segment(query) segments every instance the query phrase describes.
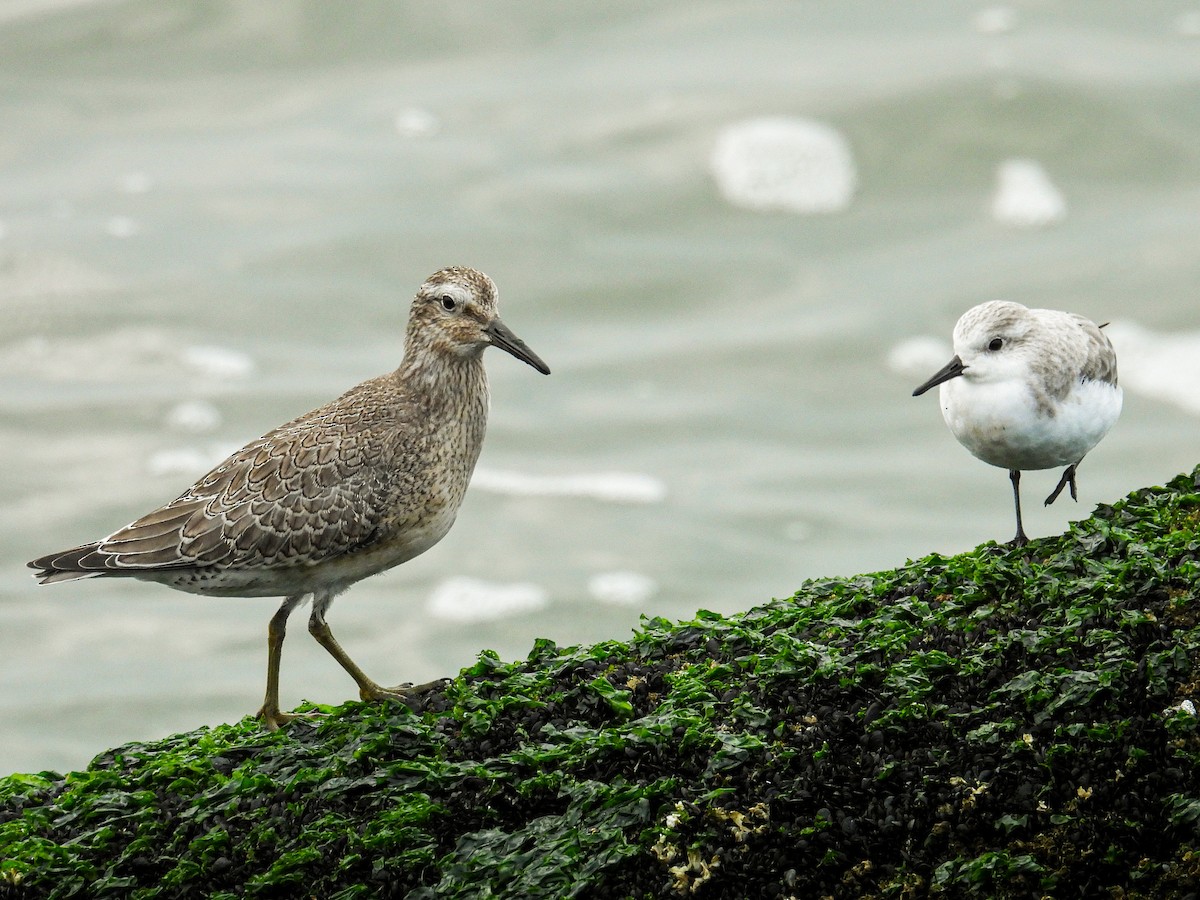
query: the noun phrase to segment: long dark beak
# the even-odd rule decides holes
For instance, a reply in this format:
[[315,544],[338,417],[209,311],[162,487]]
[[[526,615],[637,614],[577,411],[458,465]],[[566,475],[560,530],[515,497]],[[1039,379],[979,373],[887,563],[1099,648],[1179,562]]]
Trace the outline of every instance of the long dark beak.
[[483,329],[488,335],[492,344],[502,349],[546,375],[550,374],[550,369],[533,350],[532,350],[505,325],[499,318],[495,318]]
[[912,397],[919,396],[936,386],[957,377],[961,376],[967,367],[956,354],[946,365],[927,381],[913,391]]

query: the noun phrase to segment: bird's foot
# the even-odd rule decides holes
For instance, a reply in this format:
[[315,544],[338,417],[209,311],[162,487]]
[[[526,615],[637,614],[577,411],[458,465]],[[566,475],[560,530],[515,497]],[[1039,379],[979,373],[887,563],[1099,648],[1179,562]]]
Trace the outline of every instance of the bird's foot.
[[443,689],[451,680],[447,678],[440,678],[429,682],[417,685],[410,683],[401,684],[389,689],[390,690],[400,692],[410,696],[420,696],[435,690]]
[[254,716],[262,721],[267,731],[275,731],[292,721],[298,719],[309,719],[323,717],[324,713],[313,711],[298,713],[283,713],[277,707],[270,709],[264,705]]
[[1023,548],[1029,544],[1030,540],[1023,531],[1018,531],[1014,538],[1005,545],[1006,546],[1011,549],[1019,549]]
[[406,683],[386,688],[375,684],[360,687],[360,698],[365,701],[379,701],[391,699],[406,703],[429,692],[443,687],[448,683],[449,679],[439,679],[424,684],[416,685]]
[[1058,497],[1065,487],[1069,487],[1070,497],[1077,502],[1077,489],[1075,477],[1076,471],[1075,464],[1067,467],[1055,488],[1045,501],[1046,506],[1051,505]]

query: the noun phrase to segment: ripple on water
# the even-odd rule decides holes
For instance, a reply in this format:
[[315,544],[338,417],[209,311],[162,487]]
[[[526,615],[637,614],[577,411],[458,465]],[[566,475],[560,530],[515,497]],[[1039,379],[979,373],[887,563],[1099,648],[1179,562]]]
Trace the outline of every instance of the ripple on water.
[[584,497],[608,502],[642,504],[658,503],[666,498],[667,486],[659,479],[649,475],[637,473],[603,472],[568,475],[545,475],[480,468],[475,471],[472,482],[473,487],[491,492],[516,496],[547,496]]
[[181,366],[195,375],[214,381],[233,381],[243,379],[253,374],[256,365],[251,357],[233,349],[216,346],[194,346],[181,349],[176,337],[164,329],[140,326],[78,335],[52,333],[48,335],[37,334],[0,346],[0,373],[17,372],[55,382],[144,381],[179,378]]

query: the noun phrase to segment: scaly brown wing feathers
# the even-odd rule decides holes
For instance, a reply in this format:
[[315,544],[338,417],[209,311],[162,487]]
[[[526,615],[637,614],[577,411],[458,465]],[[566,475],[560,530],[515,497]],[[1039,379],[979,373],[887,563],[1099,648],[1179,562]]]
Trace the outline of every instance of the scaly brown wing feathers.
[[67,580],[92,574],[132,574],[138,571],[212,566],[269,568],[314,564],[368,545],[388,516],[394,492],[387,467],[366,465],[366,460],[397,448],[382,446],[362,420],[374,404],[354,396],[373,384],[368,382],[331,404],[285,425],[240,449],[173,501],[99,541],[41,558],[30,564],[44,581]]

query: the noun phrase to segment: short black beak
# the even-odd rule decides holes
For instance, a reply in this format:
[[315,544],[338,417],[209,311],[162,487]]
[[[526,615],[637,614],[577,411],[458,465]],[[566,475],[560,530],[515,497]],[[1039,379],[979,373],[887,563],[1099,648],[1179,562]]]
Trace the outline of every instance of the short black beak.
[[520,360],[527,363],[541,373],[546,375],[550,374],[550,369],[540,358],[537,354],[533,351],[504,324],[500,319],[495,318],[483,329],[488,335],[492,344],[504,350]]
[[936,386],[957,377],[961,376],[968,367],[963,364],[959,356],[955,355],[946,365],[927,381],[913,391],[912,397],[919,396]]

